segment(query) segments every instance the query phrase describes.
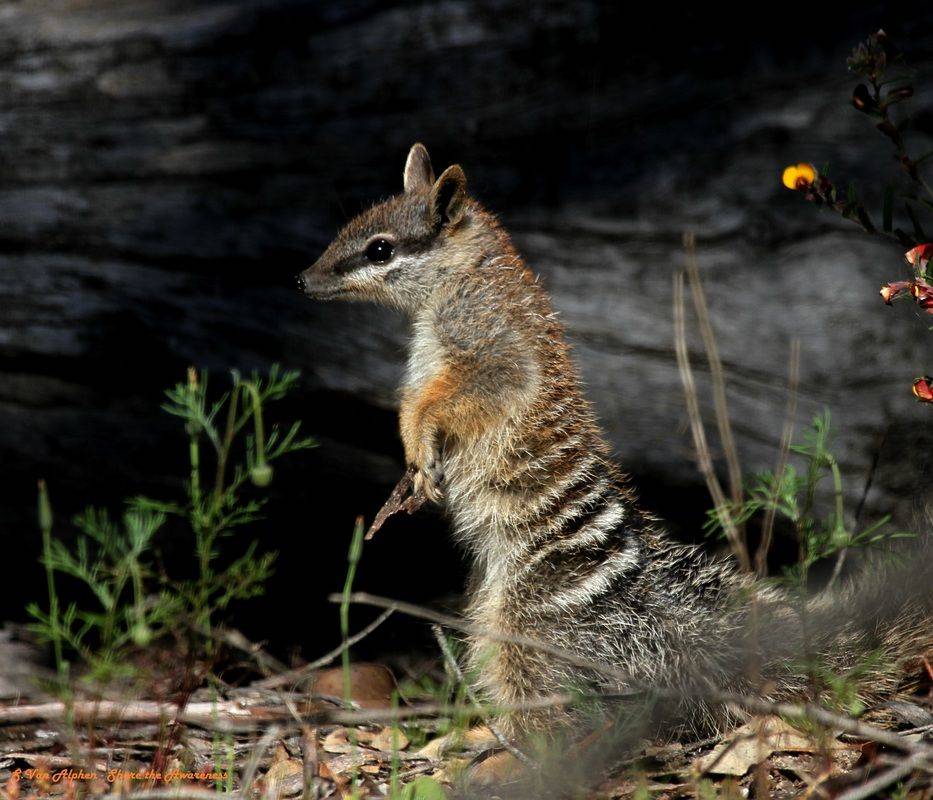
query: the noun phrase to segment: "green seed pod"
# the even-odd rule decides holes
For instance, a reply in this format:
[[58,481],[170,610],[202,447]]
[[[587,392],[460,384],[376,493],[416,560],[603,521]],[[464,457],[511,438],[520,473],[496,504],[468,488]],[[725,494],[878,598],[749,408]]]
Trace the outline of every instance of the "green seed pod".
[[132,638],[135,644],[142,647],[146,646],[152,641],[152,631],[145,623],[139,622],[134,625],[131,631]]
[[273,474],[272,467],[266,462],[255,464],[250,470],[250,479],[255,486],[263,488],[269,486],[272,480]]
[[41,479],[38,484],[39,492],[38,511],[39,527],[44,534],[50,532],[53,524],[53,520],[51,506],[45,481]]

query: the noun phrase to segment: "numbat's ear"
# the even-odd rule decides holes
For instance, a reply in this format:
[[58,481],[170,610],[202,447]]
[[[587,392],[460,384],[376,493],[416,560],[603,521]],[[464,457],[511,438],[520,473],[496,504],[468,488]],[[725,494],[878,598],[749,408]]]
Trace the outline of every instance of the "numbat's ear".
[[456,224],[462,216],[465,209],[466,199],[466,177],[460,165],[454,165],[447,168],[437,180],[432,189],[431,196],[431,208],[434,218],[440,225],[447,224]]
[[429,189],[434,182],[435,178],[429,155],[424,145],[416,142],[411,148],[408,155],[403,175],[403,186],[406,193]]

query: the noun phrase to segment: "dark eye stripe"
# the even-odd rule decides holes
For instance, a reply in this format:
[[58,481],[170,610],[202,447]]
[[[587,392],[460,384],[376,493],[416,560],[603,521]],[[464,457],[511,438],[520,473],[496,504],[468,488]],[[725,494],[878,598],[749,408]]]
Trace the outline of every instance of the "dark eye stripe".
[[364,257],[360,255],[354,255],[343,259],[336,263],[334,267],[334,272],[339,275],[345,275],[357,270],[364,266],[368,263]]

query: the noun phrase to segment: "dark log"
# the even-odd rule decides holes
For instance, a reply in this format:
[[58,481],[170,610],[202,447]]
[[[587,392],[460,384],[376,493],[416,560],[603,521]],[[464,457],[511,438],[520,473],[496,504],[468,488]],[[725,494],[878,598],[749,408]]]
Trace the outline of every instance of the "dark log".
[[[512,0],[392,6],[371,2],[171,2],[164,0],[39,0],[6,4],[0,15],[0,483],[4,542],[32,536],[34,480],[47,477],[62,518],[89,502],[112,502],[138,491],[178,491],[182,445],[173,422],[158,413],[160,392],[193,363],[218,371],[283,363],[304,373],[296,410],[325,446],[297,464],[279,520],[299,520],[321,475],[332,506],[315,523],[340,535],[317,554],[323,564],[337,565],[355,514],[373,514],[403,471],[392,412],[406,342],[403,322],[378,308],[314,305],[293,290],[292,275],[315,258],[342,221],[367,202],[398,190],[407,146],[426,141],[439,168],[456,159],[465,166],[473,191],[499,213],[549,290],[568,329],[595,404],[619,455],[661,514],[696,527],[706,502],[693,457],[672,345],[671,278],[682,262],[681,234],[693,229],[727,377],[740,454],[747,473],[772,467],[781,431],[790,341],[801,338],[800,425],[823,407],[831,408],[851,506],[855,507],[881,448],[863,518],[891,511],[909,525],[931,461],[930,408],[917,406],[909,392],[912,377],[932,368],[927,325],[906,307],[885,308],[878,298],[878,285],[904,273],[900,251],[811,206],[779,184],[782,166],[800,160],[830,164],[836,180],[857,179],[880,216],[881,177],[892,173],[887,144],[850,105],[845,52],[878,23],[870,13],[823,9],[811,41],[787,41],[782,9],[762,10],[752,40],[722,42],[726,11],[672,21],[660,8],[631,12],[586,1],[529,9]],[[927,10],[886,24],[924,74],[929,74],[933,19]],[[932,94],[918,90],[917,152],[929,149]],[[699,336],[694,328],[692,349],[707,418],[713,414]],[[3,610],[13,614],[24,598],[11,591]]]

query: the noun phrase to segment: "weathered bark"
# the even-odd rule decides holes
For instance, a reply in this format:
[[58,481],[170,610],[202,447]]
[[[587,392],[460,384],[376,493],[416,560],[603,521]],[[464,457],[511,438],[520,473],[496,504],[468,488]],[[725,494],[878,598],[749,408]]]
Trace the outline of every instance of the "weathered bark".
[[[687,18],[669,44],[610,9],[580,2],[529,13],[521,3],[455,3],[385,8],[376,3],[204,2],[38,0],[9,4],[0,16],[0,94],[3,146],[0,150],[0,478],[5,536],[31,529],[33,480],[45,475],[68,506],[176,484],[165,477],[178,443],[157,411],[159,392],[191,362],[218,370],[281,362],[304,371],[302,413],[327,446],[303,463],[302,487],[341,464],[341,514],[372,513],[400,473],[391,412],[406,338],[402,321],[374,308],[313,305],[294,292],[290,276],[316,256],[342,220],[364,202],[397,190],[406,148],[425,140],[440,166],[455,158],[464,164],[472,186],[501,216],[550,290],[569,331],[598,411],[626,467],[653,485],[679,488],[651,494],[662,514],[681,515],[683,493],[698,486],[672,345],[670,290],[683,231],[694,230],[727,377],[736,433],[746,471],[772,467],[782,425],[789,342],[801,338],[800,422],[828,405],[852,501],[857,501],[880,448],[866,515],[892,510],[907,521],[930,460],[930,410],[913,403],[908,387],[915,374],[932,367],[926,326],[905,308],[883,308],[876,289],[902,271],[899,248],[874,241],[780,187],[783,164],[806,159],[868,184],[891,167],[885,143],[849,105],[844,52],[869,29],[869,16],[849,18],[830,41],[789,59],[778,36],[762,33],[762,58],[734,46],[716,54]],[[913,144],[929,150],[932,93],[926,89],[914,100],[922,119]],[[928,53],[933,27],[919,18],[904,25],[914,50]],[[692,343],[706,415],[713,419],[698,334]],[[291,513],[303,512],[314,489],[291,497]]]

